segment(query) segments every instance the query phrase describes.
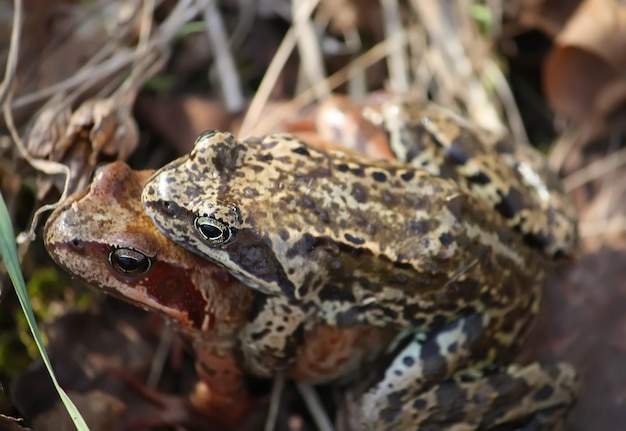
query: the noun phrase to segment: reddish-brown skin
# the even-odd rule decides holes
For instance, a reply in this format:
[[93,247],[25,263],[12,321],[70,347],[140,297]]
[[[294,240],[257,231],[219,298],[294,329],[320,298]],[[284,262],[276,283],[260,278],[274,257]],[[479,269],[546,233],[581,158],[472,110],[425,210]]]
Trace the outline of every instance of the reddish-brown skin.
[[[89,191],[73,195],[49,217],[45,231],[45,243],[50,254],[59,265],[88,284],[111,295],[147,310],[157,312],[167,319],[176,331],[185,338],[194,351],[200,384],[190,400],[195,409],[215,420],[230,425],[237,423],[248,408],[249,395],[244,383],[245,364],[241,362],[238,343],[241,330],[249,323],[256,293],[232,277],[224,270],[183,249],[167,239],[159,232],[144,212],[140,200],[141,189],[153,171],[134,171],[121,161],[103,167],[96,174]],[[328,380],[353,370],[377,352],[392,335],[386,331],[364,327],[337,328],[309,323],[313,330],[308,328],[302,344],[291,359],[287,374],[294,378],[312,382]],[[111,265],[110,252],[116,249],[131,249],[151,258],[149,271],[123,275]]]

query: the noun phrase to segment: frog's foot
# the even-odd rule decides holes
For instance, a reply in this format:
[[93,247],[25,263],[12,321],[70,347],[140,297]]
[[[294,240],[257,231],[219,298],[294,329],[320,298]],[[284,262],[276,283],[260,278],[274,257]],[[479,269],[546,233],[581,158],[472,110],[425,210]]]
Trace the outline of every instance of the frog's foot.
[[164,393],[147,386],[135,376],[122,370],[115,370],[116,375],[126,382],[140,395],[149,401],[150,405],[137,414],[129,415],[129,419],[125,425],[126,429],[150,429],[160,426],[186,426],[192,429],[225,430],[231,429],[241,421],[244,415],[249,410],[251,403],[247,393],[238,400],[228,400],[220,399],[213,394],[208,386],[202,382],[198,382],[193,392],[187,396]]
[[404,390],[388,393],[382,398],[373,390],[363,395],[355,411],[350,413],[354,429],[365,430],[414,430],[418,429],[443,430],[457,428],[467,430],[506,430],[537,431],[560,430],[569,411],[575,402],[579,389],[579,381],[575,370],[568,364],[546,364],[534,363],[526,366],[514,365],[477,370],[464,370],[441,382],[425,387],[418,391]]

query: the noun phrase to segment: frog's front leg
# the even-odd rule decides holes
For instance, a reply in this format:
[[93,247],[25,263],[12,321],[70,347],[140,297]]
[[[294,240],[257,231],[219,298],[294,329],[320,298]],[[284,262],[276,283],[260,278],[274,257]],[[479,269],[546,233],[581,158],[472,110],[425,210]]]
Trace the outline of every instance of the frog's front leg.
[[295,304],[285,296],[266,295],[256,292],[253,306],[246,324],[239,334],[239,342],[244,361],[245,368],[254,375],[261,377],[271,377],[278,371],[284,370],[294,359],[296,349],[304,342],[305,324],[310,314],[304,307]]
[[578,390],[578,378],[573,368],[566,364],[543,364],[496,366],[478,360],[479,356],[472,361],[470,351],[476,340],[467,332],[468,328],[476,327],[477,319],[472,316],[450,324],[440,331],[434,331],[427,335],[407,335],[390,353],[391,362],[369,383],[369,387],[363,394],[353,415],[359,425],[356,429],[380,430],[433,430],[454,429],[492,429],[506,425],[505,429],[548,430],[559,429],[569,409],[575,401]]

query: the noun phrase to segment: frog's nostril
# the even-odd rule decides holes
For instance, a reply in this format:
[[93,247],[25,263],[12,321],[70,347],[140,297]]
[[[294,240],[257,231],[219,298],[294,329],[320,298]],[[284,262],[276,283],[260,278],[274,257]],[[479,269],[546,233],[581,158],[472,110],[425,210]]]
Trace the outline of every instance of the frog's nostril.
[[163,200],[165,201],[160,201],[160,204],[162,211],[170,215],[171,216],[175,216],[179,213],[181,212],[181,207],[172,201],[167,201]]
[[83,246],[82,241],[76,238],[75,238],[70,241],[70,246],[78,250],[82,249]]

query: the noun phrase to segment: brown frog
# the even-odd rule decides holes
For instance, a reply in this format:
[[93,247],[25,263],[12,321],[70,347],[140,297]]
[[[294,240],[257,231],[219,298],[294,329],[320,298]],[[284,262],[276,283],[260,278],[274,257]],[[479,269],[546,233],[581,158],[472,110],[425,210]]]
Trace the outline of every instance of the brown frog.
[[284,370],[292,378],[310,382],[321,382],[330,380],[354,370],[375,356],[392,334],[388,331],[365,327],[339,328],[318,324],[302,309],[278,297],[268,297],[245,286],[218,266],[207,264],[204,260],[169,241],[156,228],[144,212],[140,200],[140,192],[153,171],[134,171],[121,161],[101,167],[96,173],[88,191],[74,194],[50,216],[45,229],[45,244],[52,258],[70,273],[96,288],[146,310],[159,313],[183,339],[195,355],[199,384],[186,405],[191,407],[190,412],[178,411],[164,416],[166,420],[185,422],[197,413],[226,425],[236,424],[249,407],[249,397],[244,380],[245,373],[266,378]]

